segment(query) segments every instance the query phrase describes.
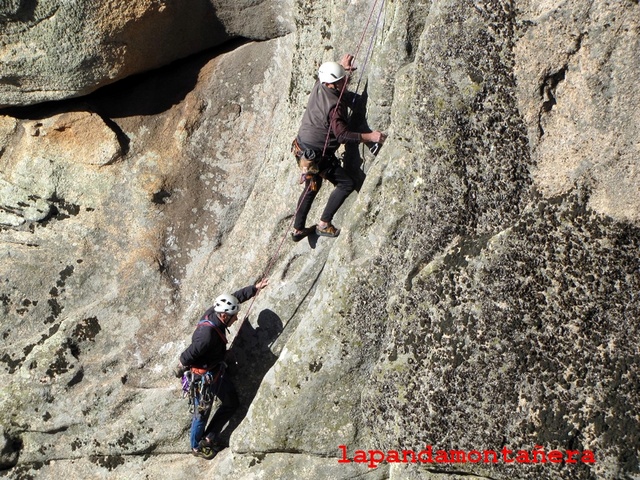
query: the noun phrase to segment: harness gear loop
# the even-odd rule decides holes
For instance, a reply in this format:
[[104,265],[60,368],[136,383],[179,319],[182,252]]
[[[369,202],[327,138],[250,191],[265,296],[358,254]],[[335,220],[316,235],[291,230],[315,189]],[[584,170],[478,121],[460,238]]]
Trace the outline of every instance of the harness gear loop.
[[[197,402],[198,413],[203,413],[209,409],[218,395],[220,387],[227,365],[223,360],[210,369],[202,369],[193,367],[183,375],[183,397],[188,395],[188,409],[190,413],[194,413]],[[217,386],[214,393],[213,386]]]
[[327,173],[336,163],[335,155],[327,156],[321,156],[320,152],[310,149],[303,149],[296,137],[292,144],[292,151],[301,170],[299,182],[301,184],[306,181],[310,182],[309,191],[316,191],[319,189],[318,180],[318,176],[325,178]]
[[309,149],[303,150],[296,137],[292,143],[292,152],[296,159],[298,165],[301,171],[299,182],[301,184],[308,180],[311,182],[311,191],[318,191],[318,186],[314,177],[320,172],[318,164],[316,160],[317,156],[315,150]]

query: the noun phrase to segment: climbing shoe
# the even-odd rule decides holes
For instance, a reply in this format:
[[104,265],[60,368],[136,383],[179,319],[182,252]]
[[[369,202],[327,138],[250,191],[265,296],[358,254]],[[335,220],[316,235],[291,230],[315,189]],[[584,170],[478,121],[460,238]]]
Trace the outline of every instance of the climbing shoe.
[[316,227],[315,225],[311,227],[307,227],[300,231],[300,233],[296,233],[295,230],[291,235],[291,237],[294,242],[298,242],[303,239],[307,237],[309,235],[316,232]]
[[318,236],[333,237],[337,237],[341,231],[331,224],[328,224],[326,227],[322,228],[319,226],[317,226],[315,231]]
[[208,460],[210,460],[214,458],[218,452],[210,446],[205,445],[205,446],[200,445],[198,448],[191,449],[194,456]]
[[218,453],[224,449],[228,447],[228,443],[224,443],[216,441],[212,441],[205,437],[199,442],[198,446],[198,450],[209,451],[213,452],[211,458],[213,458]]

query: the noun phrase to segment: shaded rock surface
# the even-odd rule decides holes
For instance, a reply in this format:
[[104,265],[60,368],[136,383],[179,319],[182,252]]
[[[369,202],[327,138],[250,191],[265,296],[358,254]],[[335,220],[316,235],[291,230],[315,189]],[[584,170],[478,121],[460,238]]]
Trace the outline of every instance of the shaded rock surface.
[[[0,301],[3,343],[0,396],[0,465],[11,478],[181,478],[216,474],[228,478],[366,478],[627,479],[638,478],[639,402],[640,235],[637,154],[640,7],[637,2],[479,0],[466,3],[441,0],[430,2],[385,2],[369,63],[360,51],[356,83],[364,94],[353,122],[387,130],[391,136],[376,158],[365,149],[347,149],[344,162],[364,181],[335,218],[343,231],[338,239],[310,238],[295,245],[285,239],[300,191],[290,147],[319,63],[356,49],[374,2],[311,2],[281,3],[277,18],[244,13],[261,42],[236,41],[164,68],[111,85],[83,98],[26,109],[10,109],[0,119]],[[242,404],[228,448],[211,463],[189,456],[187,438],[189,416],[178,383],[169,373],[201,314],[218,294],[243,286],[268,273],[271,285],[243,310],[248,319],[233,329],[233,368]],[[341,444],[352,458],[356,450],[499,450],[594,451],[595,463],[380,463],[375,469],[359,462],[339,463]],[[309,220],[316,220],[331,188],[322,188]],[[217,6],[217,18],[235,32],[234,16]],[[281,17],[293,21],[292,33],[280,36]],[[247,8],[272,8],[268,2],[247,2]],[[375,28],[370,23],[363,37],[367,43]]]
[[0,60],[2,67],[0,74],[0,106],[24,105],[79,96],[135,73],[143,72],[221,44],[231,39],[241,37],[261,40],[278,37],[290,31],[290,21],[286,16],[286,0],[237,1],[217,0],[137,0],[129,2],[107,1],[97,3],[83,0],[78,2],[9,0],[0,4]]

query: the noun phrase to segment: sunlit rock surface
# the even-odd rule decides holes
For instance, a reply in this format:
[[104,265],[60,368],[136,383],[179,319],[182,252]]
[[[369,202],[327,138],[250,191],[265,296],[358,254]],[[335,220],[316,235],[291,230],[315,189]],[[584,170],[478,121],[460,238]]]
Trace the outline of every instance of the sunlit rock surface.
[[[259,42],[236,41],[71,101],[5,110],[0,118],[0,267],[3,351],[0,396],[0,464],[12,478],[181,478],[204,475],[236,479],[369,478],[453,480],[470,476],[497,479],[619,479],[639,476],[639,311],[638,76],[640,9],[637,2],[540,1],[386,2],[378,21],[379,1],[336,3],[317,1],[280,4],[279,15],[294,22],[292,32]],[[376,158],[365,148],[347,150],[346,161],[363,182],[335,218],[343,233],[336,239],[314,238],[295,244],[286,239],[301,186],[290,148],[319,64],[346,51],[357,53],[358,70],[350,85],[366,95],[357,106],[354,124],[387,130],[389,139]],[[253,282],[267,274],[271,285],[242,311],[249,317],[233,330],[233,370],[243,406],[232,427],[231,446],[210,463],[190,456],[187,438],[189,415],[178,382],[170,373],[200,314],[216,296]],[[359,451],[495,451],[562,451],[562,463],[496,462],[397,463],[340,462],[343,444],[351,460]],[[245,15],[256,30],[275,28],[267,15]],[[325,186],[308,221],[316,221],[331,188]],[[570,463],[566,451],[581,452]]]

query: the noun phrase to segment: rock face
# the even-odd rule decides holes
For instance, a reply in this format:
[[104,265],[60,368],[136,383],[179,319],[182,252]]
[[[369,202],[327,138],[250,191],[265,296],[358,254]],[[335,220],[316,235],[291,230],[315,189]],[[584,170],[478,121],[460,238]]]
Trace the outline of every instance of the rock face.
[[221,44],[233,38],[265,39],[280,36],[290,31],[290,22],[282,12],[285,2],[277,0],[254,1],[200,0],[137,0],[126,2],[111,1],[95,2],[83,0],[75,2],[16,0],[7,0],[0,5],[0,60],[2,67],[0,74],[0,107],[12,105],[24,105],[79,96],[133,74],[162,66],[170,62]]
[[[5,112],[0,118],[0,267],[3,351],[0,393],[0,466],[13,478],[177,478],[212,475],[228,478],[370,478],[618,479],[638,477],[639,393],[640,240],[638,174],[638,95],[640,6],[632,0],[616,2],[563,1],[385,2],[317,2],[288,3],[246,2],[245,23],[233,8],[216,5],[216,16],[235,37],[243,25],[265,42],[240,42],[110,86],[82,99]],[[300,189],[290,147],[319,63],[348,51],[357,53],[359,69],[350,86],[363,94],[353,117],[354,124],[387,130],[391,136],[376,158],[364,149],[346,149],[345,164],[364,181],[335,218],[343,231],[338,239],[312,238],[294,245],[286,239]],[[248,284],[267,274],[271,285],[243,310],[248,319],[233,331],[234,376],[244,407],[232,424],[231,446],[210,463],[188,455],[186,403],[170,370],[190,337],[195,322],[216,295]],[[431,446],[433,462],[372,461],[379,452],[426,451]],[[331,189],[325,186],[308,221],[315,221]],[[16,93],[15,105],[31,103],[28,93]],[[15,21],[23,2],[3,15]],[[498,461],[485,463],[483,455],[494,450]],[[289,20],[295,27],[285,36],[279,29]],[[64,63],[78,77],[88,70]],[[86,92],[101,83],[92,76]]]

